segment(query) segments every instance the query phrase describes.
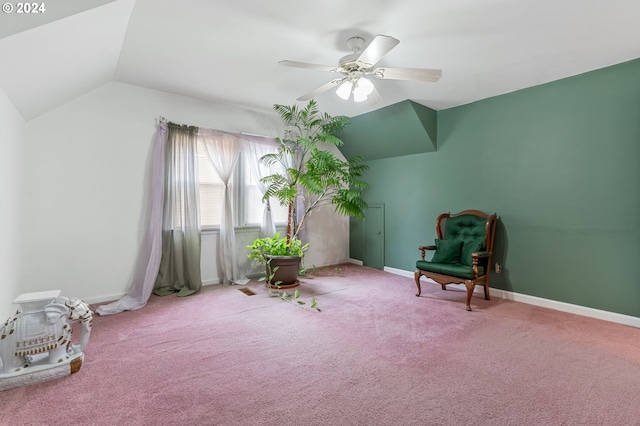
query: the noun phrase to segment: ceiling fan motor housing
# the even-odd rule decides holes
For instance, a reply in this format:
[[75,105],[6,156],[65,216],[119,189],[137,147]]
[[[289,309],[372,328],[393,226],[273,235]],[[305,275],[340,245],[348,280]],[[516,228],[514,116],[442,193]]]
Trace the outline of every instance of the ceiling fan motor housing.
[[372,67],[372,64],[368,64],[358,61],[357,60],[365,44],[365,40],[361,37],[352,37],[347,40],[347,45],[353,53],[346,55],[339,60],[339,67],[344,70],[343,74],[353,76],[352,72],[362,72],[358,77],[362,75],[367,69]]
[[355,36],[357,37],[352,37],[347,40],[347,45],[352,52],[355,53],[360,52],[364,46],[365,40],[361,37],[359,37]]

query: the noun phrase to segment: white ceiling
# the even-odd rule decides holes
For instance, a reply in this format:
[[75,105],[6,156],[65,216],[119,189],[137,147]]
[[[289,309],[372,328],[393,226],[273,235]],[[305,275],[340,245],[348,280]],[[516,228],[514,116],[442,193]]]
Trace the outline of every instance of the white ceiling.
[[442,68],[443,76],[438,83],[373,80],[385,103],[373,106],[343,101],[332,90],[316,98],[321,108],[329,114],[354,116],[407,99],[435,109],[443,109],[640,58],[640,0],[334,0],[315,1],[295,0],[59,0],[46,2],[46,19],[14,14],[0,14],[0,86],[25,118],[30,119],[112,80],[211,101],[229,103],[268,112],[274,103],[292,104],[298,96],[335,78],[339,74],[279,66],[277,62],[284,59],[334,66],[349,51],[345,40],[358,34],[368,41],[376,34],[391,35],[401,41],[378,65],[393,67]]

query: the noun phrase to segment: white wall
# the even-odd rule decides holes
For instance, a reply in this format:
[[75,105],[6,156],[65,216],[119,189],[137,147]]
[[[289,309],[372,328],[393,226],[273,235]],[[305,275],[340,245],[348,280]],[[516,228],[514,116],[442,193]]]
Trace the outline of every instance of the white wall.
[[[125,293],[129,285],[146,220],[146,204],[145,191],[148,185],[148,159],[159,115],[165,116],[170,121],[226,130],[276,136],[280,134],[281,126],[277,116],[160,92],[115,82],[111,82],[27,123],[24,140],[25,174],[23,204],[23,266],[21,274],[24,291],[59,289],[67,296],[76,296],[91,302],[112,300]],[[328,226],[337,228],[341,232],[320,232],[316,247],[314,232],[310,236],[313,248],[308,255],[321,266],[348,259],[348,231],[343,233],[346,219],[319,213],[309,227],[317,230],[317,220],[325,220]],[[203,282],[210,283],[217,282],[217,270],[214,258],[217,235],[208,233],[203,236]],[[254,238],[248,230],[238,239],[238,251],[242,250]],[[326,235],[336,235],[328,242]]]
[[0,324],[4,322],[16,309],[12,302],[22,291],[19,284],[20,256],[20,184],[21,178],[20,174],[21,152],[24,125],[24,121],[2,89],[0,89],[0,224],[2,224],[2,234],[0,238]]

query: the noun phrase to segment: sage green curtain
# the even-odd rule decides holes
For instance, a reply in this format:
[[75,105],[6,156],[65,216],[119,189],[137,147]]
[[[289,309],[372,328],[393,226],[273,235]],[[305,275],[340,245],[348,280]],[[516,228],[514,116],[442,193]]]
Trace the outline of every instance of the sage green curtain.
[[201,229],[199,211],[199,191],[197,149],[198,127],[186,126],[168,122],[168,132],[165,155],[165,180],[162,235],[162,257],[154,291],[158,295],[165,295],[177,292],[179,297],[196,293],[202,286],[200,262],[201,252]]

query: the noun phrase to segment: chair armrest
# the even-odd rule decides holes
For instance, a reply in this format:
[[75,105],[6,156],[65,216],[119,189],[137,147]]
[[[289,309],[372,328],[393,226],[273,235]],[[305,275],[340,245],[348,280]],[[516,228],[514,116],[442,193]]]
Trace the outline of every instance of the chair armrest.
[[422,260],[425,260],[425,255],[426,250],[436,250],[437,247],[434,245],[431,245],[427,246],[419,246],[418,248],[421,252],[421,256]]
[[485,258],[491,256],[492,252],[488,252],[485,251],[481,252],[471,253],[472,258]]
[[[478,269],[479,259],[482,258],[487,258],[491,256],[492,252],[487,252],[485,251],[481,252],[471,253],[472,259],[472,265],[474,273],[474,278],[478,278],[479,274],[478,273]],[[485,275],[488,273],[485,269]],[[488,269],[489,265],[487,265]]]

